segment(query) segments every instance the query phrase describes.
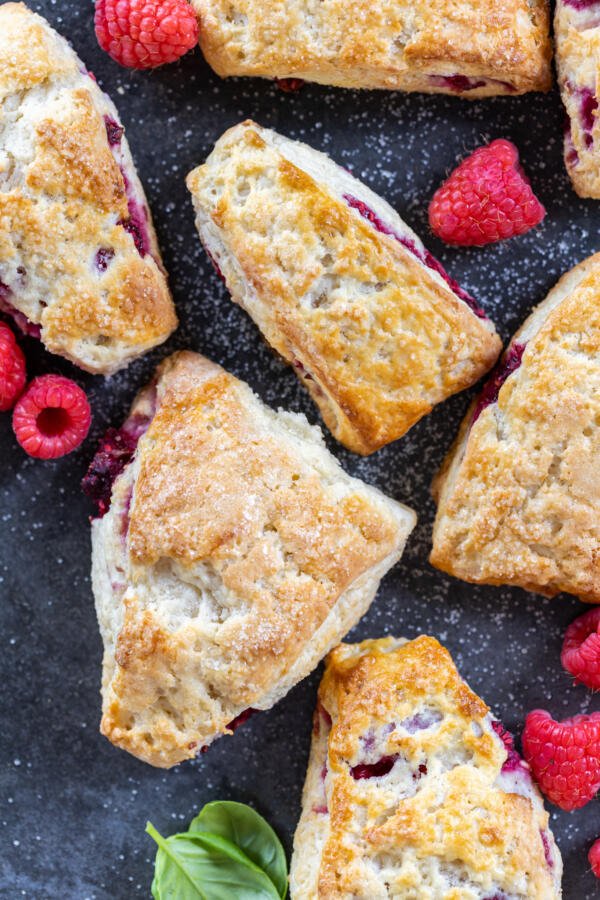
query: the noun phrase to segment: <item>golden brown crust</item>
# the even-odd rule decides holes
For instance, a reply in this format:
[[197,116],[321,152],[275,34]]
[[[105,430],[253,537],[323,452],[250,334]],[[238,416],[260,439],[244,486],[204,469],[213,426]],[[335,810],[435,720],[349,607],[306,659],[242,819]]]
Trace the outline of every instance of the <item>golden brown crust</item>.
[[579,196],[600,199],[600,115],[598,111],[600,103],[600,17],[597,5],[593,4],[579,9],[561,0],[557,0],[555,18],[556,60],[560,90],[570,124],[565,133],[564,148],[565,163],[575,189]]
[[469,98],[549,89],[551,82],[548,0],[500,0],[491,5],[488,0],[444,0],[412,2],[405,0],[357,0],[320,0],[316,3],[303,0],[264,0],[259,5],[253,0],[237,0],[234,10],[229,0],[191,0],[200,21],[200,45],[209,63],[220,76],[249,75],[276,78],[292,77],[345,87],[378,88],[457,93],[457,83],[444,83],[443,76],[464,76],[462,95]]
[[587,602],[600,603],[600,469],[597,464],[600,452],[600,257],[598,253],[565,275],[539,309],[515,336],[514,343],[527,342],[520,367],[503,383],[497,402],[487,407],[470,428],[471,411],[436,483],[439,505],[434,529],[431,562],[437,567],[467,581],[516,585],[551,596],[561,591],[571,592]]
[[[168,766],[195,755],[201,746],[228,731],[228,724],[247,707],[267,708],[298,679],[307,673],[362,613],[382,575],[399,556],[413,521],[412,513],[341,471],[301,417],[273,413],[262,406],[247,386],[204,358],[186,351],[171,357],[158,368],[157,405],[150,425],[139,444],[135,462],[115,484],[111,510],[94,528],[95,568],[94,586],[101,622],[110,614],[113,624],[103,626],[106,646],[102,730],[112,741],[154,765]],[[108,577],[101,556],[115,559]]]
[[[340,646],[329,655],[319,693],[319,703],[301,821],[295,838],[290,880],[292,900],[332,900],[435,897],[441,900],[469,900],[486,895],[522,896],[537,900],[560,897],[561,860],[548,829],[548,816],[523,762],[503,768],[508,753],[493,728],[487,705],[461,680],[447,651],[433,638],[421,637],[406,644],[390,638]],[[355,767],[373,765],[384,758],[392,762],[387,772],[354,778]],[[319,789],[324,791],[320,804],[313,806]],[[325,746],[322,733],[331,718]],[[325,758],[315,756],[315,746]],[[322,767],[319,780],[314,773]]]
[[[408,248],[389,235],[375,230],[338,194],[289,160],[288,152],[312,153],[316,166],[337,168],[326,157],[248,122],[225,133],[205,165],[193,171],[186,180],[195,202],[199,232],[209,251],[216,255],[234,299],[252,315],[270,344],[295,367],[335,437],[358,453],[370,453],[402,435],[438,402],[473,383],[493,365],[501,345],[491,325],[477,318],[436,273],[422,264]],[[407,243],[414,245],[419,239],[410,231]],[[347,175],[351,190],[360,186]]]
[[[118,114],[109,99],[98,88],[67,43],[42,19],[22,4],[6,3],[0,9],[0,139],[0,303],[6,311],[17,310],[41,329],[41,338],[50,350],[62,354],[88,371],[110,373],[165,339],[177,323],[145,199],[125,139],[119,135],[110,146],[105,121],[112,119],[118,130]],[[137,251],[130,225],[134,221],[139,229],[144,245],[143,255]]]

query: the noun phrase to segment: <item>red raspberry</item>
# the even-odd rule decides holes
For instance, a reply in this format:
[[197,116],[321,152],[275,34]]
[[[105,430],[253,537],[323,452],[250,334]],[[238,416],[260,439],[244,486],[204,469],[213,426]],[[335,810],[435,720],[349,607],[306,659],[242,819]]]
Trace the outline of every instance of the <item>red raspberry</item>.
[[567,629],[565,635],[561,655],[561,661],[564,668],[575,677],[575,683],[581,683],[594,690],[600,690],[600,608],[595,608],[575,619]]
[[26,377],[25,359],[11,329],[5,324],[0,321],[0,411],[6,411],[11,409],[21,394],[25,385]]
[[85,392],[70,379],[57,375],[45,375],[36,378],[31,382],[19,400],[13,412],[13,428],[19,443],[28,454],[36,458],[47,459],[60,457],[70,452],[80,445],[87,435],[91,421],[91,412]]
[[140,69],[151,68],[175,61],[194,47],[198,40],[198,25],[193,9],[186,0],[96,0],[95,19],[95,30],[99,44],[115,61],[124,66]]
[[528,714],[522,737],[523,754],[530,766],[540,788],[550,801],[568,811],[582,807],[592,799],[600,788],[600,712],[572,717],[561,722],[555,722],[547,711],[537,709]]
[[518,149],[509,140],[499,139],[478,149],[458,166],[435,193],[429,207],[429,220],[432,231],[446,243],[465,246],[479,246],[523,234],[542,221],[546,211],[534,194],[519,161]]
[[600,878],[600,837],[592,846],[589,851],[588,858],[594,875],[598,878]]

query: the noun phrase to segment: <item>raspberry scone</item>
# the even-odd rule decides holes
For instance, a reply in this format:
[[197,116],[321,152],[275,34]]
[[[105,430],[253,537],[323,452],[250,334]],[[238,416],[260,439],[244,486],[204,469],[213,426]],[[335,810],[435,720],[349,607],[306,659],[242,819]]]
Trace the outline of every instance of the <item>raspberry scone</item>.
[[471,385],[492,366],[502,346],[492,324],[467,293],[458,286],[389,205],[325,155],[248,121],[227,131],[205,163],[188,176],[187,183],[193,197],[199,235],[236,301],[251,315],[272,347],[291,364],[321,410],[324,421],[337,439],[356,452],[367,454],[399,437],[441,400]]
[[594,255],[566,273],[514,336],[500,364],[467,414],[456,441],[433,485],[439,506],[434,527],[431,562],[440,569],[470,582],[515,585],[550,596],[562,591],[577,595],[583,602],[600,603],[600,391],[600,254]]
[[566,167],[576,191],[580,196],[600,199],[600,0],[557,0],[555,15],[556,58],[560,90],[567,113],[567,121],[564,140],[564,155]]
[[7,3],[0,7],[0,311],[11,314],[24,331],[40,338],[50,351],[62,355],[89,372],[108,374],[126,365],[130,360],[164,341],[176,326],[176,319],[145,197],[114,105],[98,86],[64,38],[23,4]]
[[499,900],[503,898],[549,900],[561,897],[562,860],[548,825],[548,815],[527,767],[513,748],[512,740],[479,697],[460,679],[449,653],[432,637],[422,636],[410,642],[388,638],[340,645],[329,655],[320,688],[300,821],[296,832],[290,877],[291,900],[401,900]]
[[448,93],[472,98],[549,89],[551,81],[548,0],[472,0],[468,3],[421,0],[317,0],[261,0],[191,0],[199,18],[200,45],[209,63],[220,76],[245,75],[273,78],[297,78],[336,86]]
[[193,756],[220,735],[228,733],[253,710],[268,709],[313,668],[367,610],[382,576],[400,557],[415,520],[414,512],[345,473],[325,448],[318,428],[309,426],[304,416],[270,410],[240,381],[200,355],[184,351],[166,359],[152,384],[138,396],[122,431],[109,433],[83,484],[87,492],[99,500],[103,517],[93,521],[93,586],[104,644],[102,732],[114,743],[153,765],[168,767]]

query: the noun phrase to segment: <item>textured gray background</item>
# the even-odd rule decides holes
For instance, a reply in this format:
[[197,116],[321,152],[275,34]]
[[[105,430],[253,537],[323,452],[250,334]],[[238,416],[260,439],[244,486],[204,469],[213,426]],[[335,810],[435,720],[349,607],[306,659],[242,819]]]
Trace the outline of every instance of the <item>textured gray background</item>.
[[[313,422],[315,411],[290,370],[273,356],[245,315],[231,304],[198,243],[183,176],[201,161],[224,129],[247,116],[326,151],[390,200],[460,282],[482,302],[506,339],[562,272],[599,247],[599,205],[576,199],[563,172],[561,157],[562,110],[556,93],[470,103],[451,98],[342,91],[309,86],[293,96],[264,81],[219,81],[195,51],[179,64],[150,73],[134,73],[121,69],[99,50],[93,34],[91,4],[40,2],[33,5],[66,35],[118,105],[154,216],[182,323],[171,343],[108,381],[83,375],[29,341],[24,342],[31,374],[56,370],[75,377],[88,390],[94,409],[93,432],[78,453],[49,464],[27,458],[14,443],[7,415],[0,420],[0,513],[1,665],[0,688],[0,897],[118,900],[149,896],[154,846],[143,830],[148,817],[165,834],[180,829],[208,799],[232,798],[253,803],[276,827],[289,850],[298,815],[318,673],[299,685],[275,709],[252,718],[233,738],[220,740],[202,759],[167,772],[158,771],[111,747],[98,733],[101,650],[89,582],[89,514],[93,511],[79,490],[79,481],[103,428],[120,422],[137,388],[145,382],[157,360],[176,347],[197,348],[250,382],[268,403],[304,411]],[[563,628],[584,606],[564,595],[552,602],[517,590],[467,586],[432,569],[427,561],[433,510],[428,491],[430,480],[452,438],[469,398],[464,394],[444,404],[399,442],[364,460],[330,444],[346,468],[418,510],[420,521],[401,564],[387,577],[370,612],[351,636],[433,633],[447,644],[464,676],[509,727],[519,734],[526,711],[540,704],[559,717],[600,708],[600,702],[582,687],[573,688],[559,664]],[[481,250],[451,251],[427,236],[427,201],[459,156],[487,139],[513,138],[549,215],[542,226],[523,238]],[[600,831],[598,799],[574,814],[553,811],[553,828],[565,858],[565,900],[588,900],[600,894],[587,862],[587,848]]]

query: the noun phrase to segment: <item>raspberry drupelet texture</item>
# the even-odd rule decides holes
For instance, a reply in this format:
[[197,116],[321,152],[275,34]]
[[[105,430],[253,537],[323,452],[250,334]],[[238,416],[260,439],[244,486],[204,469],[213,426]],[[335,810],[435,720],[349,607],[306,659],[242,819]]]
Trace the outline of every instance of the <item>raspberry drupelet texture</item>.
[[11,329],[4,323],[0,322],[0,411],[8,411],[13,407],[24,389],[26,378],[26,368],[24,356]]
[[429,207],[429,220],[432,231],[440,238],[450,244],[466,246],[480,246],[523,234],[541,222],[545,215],[545,209],[535,196],[519,161],[518,149],[510,141],[499,139],[477,150],[461,163],[435,193]]
[[41,459],[53,459],[67,454],[80,445],[87,435],[91,421],[91,411],[85,392],[76,384],[68,378],[57,375],[45,375],[34,379],[16,404],[13,414],[13,428],[18,442],[29,455]]
[[575,678],[575,683],[581,683],[594,690],[600,690],[600,607],[591,610],[575,619],[566,630],[561,655],[562,666]]
[[600,712],[572,717],[561,722],[554,721],[548,712],[537,709],[528,714],[522,737],[523,753],[541,790],[550,801],[567,811],[582,807],[594,797],[600,788]]
[[96,0],[95,29],[99,44],[115,61],[124,66],[138,69],[153,68],[177,60],[195,46],[198,40],[198,25],[193,9],[186,0]]
[[591,847],[588,854],[588,859],[592,869],[593,874],[598,878],[600,878],[600,838],[598,838]]

